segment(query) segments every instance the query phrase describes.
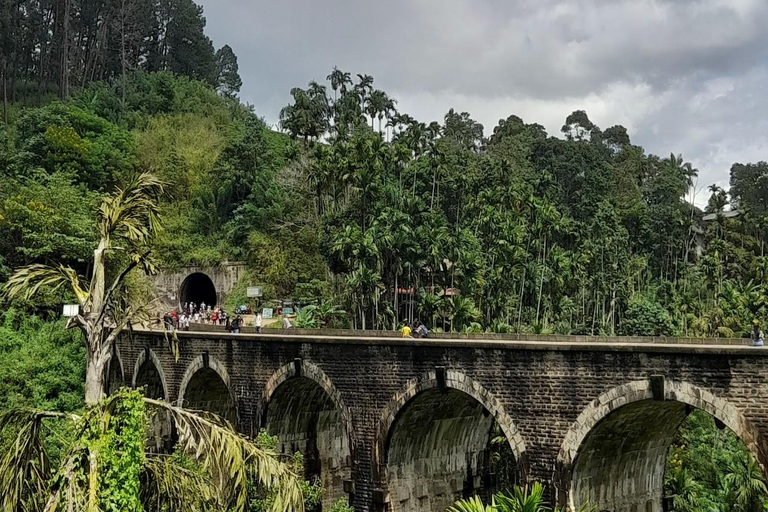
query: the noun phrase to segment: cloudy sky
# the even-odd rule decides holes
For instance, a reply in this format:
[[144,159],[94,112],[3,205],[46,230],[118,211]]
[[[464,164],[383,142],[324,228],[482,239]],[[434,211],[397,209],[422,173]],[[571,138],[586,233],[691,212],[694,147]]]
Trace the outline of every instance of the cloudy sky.
[[[768,0],[225,0],[197,0],[204,5],[208,33],[217,47],[229,43],[238,55],[243,87],[240,96],[270,123],[276,123],[279,109],[290,101],[289,88],[306,85],[309,80],[323,81],[334,65],[348,72],[374,75],[375,85],[397,99],[399,109],[423,121],[440,120],[449,108],[470,112],[490,134],[500,118],[513,114],[545,126],[551,134],[558,134],[566,116],[575,109],[585,109],[593,121],[604,129],[616,123],[626,126],[633,141],[660,155],[680,154],[700,170],[699,189],[716,182],[726,187],[731,163],[768,160]],[[695,202],[706,202],[705,192],[700,192]]]

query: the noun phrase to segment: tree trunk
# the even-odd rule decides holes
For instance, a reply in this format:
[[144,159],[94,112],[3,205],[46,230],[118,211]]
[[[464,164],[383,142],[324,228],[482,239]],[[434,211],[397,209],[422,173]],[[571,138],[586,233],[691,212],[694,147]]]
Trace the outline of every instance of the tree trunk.
[[71,0],[65,0],[64,5],[63,33],[62,44],[61,72],[60,93],[60,99],[67,99],[69,90],[69,49],[70,43],[69,39],[70,13]]
[[3,121],[6,126],[8,123],[8,104],[7,91],[6,80],[7,62],[4,62],[3,65],[2,86],[3,90]]
[[125,0],[122,0],[120,18],[121,34],[121,59],[122,87],[121,108],[123,112],[125,111],[126,95],[126,51],[125,47],[126,43],[125,38],[125,8],[126,10]]
[[398,321],[399,319],[399,299],[398,278],[398,274],[395,270],[394,282],[395,288],[394,293],[395,291],[394,298],[394,317],[393,330],[397,330]]
[[[86,404],[91,405],[96,403],[104,397],[104,384],[107,368],[111,358],[111,351],[106,351],[106,355],[103,350],[92,351],[88,348],[88,356],[86,370],[85,393],[85,400]],[[101,333],[94,333],[93,336],[101,336]]]

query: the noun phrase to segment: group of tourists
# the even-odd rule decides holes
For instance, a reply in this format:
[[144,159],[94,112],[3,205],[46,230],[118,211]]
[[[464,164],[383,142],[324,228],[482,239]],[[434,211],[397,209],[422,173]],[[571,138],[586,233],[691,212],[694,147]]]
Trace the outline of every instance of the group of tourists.
[[419,320],[415,320],[410,326],[407,322],[401,329],[403,337],[420,338],[427,338],[429,333],[428,329],[424,323]]
[[231,317],[219,306],[207,304],[204,302],[197,304],[193,302],[185,302],[182,306],[180,311],[173,310],[166,313],[163,317],[163,323],[166,330],[189,330],[192,323],[198,324],[223,325],[228,332],[239,333],[243,323],[243,318],[239,313]]

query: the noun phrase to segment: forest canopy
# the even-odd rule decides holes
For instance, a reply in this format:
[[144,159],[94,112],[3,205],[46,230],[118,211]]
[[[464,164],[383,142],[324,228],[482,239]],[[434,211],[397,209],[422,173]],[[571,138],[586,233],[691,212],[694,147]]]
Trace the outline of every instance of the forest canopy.
[[[733,164],[729,192],[713,185],[707,206],[702,210],[689,203],[698,170],[673,151],[667,156],[648,154],[622,125],[599,127],[583,109],[566,115],[560,132],[552,135],[534,121],[503,113],[496,127],[484,127],[467,112],[451,109],[438,121],[421,121],[398,109],[397,100],[375,86],[374,77],[333,68],[324,81],[292,88],[276,132],[236,97],[241,85],[236,54],[228,45],[217,48],[206,34],[202,9],[191,0],[126,0],[118,3],[99,0],[13,0],[0,6],[0,58],[3,87],[3,123],[0,133],[0,281],[21,264],[59,262],[85,272],[95,241],[94,212],[103,195],[138,171],[151,171],[168,184],[161,206],[165,228],[154,244],[155,256],[165,268],[239,260],[248,262],[247,281],[264,286],[266,297],[302,299],[347,312],[334,326],[391,329],[420,318],[432,330],[560,333],[725,336],[745,336],[753,319],[767,317],[764,303],[768,165],[763,162]],[[50,307],[64,299],[53,295],[35,307]],[[308,326],[328,323],[318,316],[301,319]]]

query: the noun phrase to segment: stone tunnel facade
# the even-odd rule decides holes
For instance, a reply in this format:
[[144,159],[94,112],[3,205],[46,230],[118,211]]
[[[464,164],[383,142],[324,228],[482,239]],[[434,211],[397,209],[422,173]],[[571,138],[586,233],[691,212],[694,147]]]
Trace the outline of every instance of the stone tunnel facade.
[[[768,465],[768,352],[750,347],[674,346],[643,344],[513,342],[281,335],[233,335],[225,333],[180,333],[180,358],[175,360],[161,333],[136,332],[122,337],[112,363],[119,366],[126,382],[181,405],[211,410],[232,419],[241,431],[254,436],[261,427],[278,436],[282,453],[303,452],[308,473],[318,477],[326,490],[322,509],[347,495],[357,511],[438,512],[461,496],[489,494],[488,445],[493,432],[500,432],[508,442],[519,482],[541,481],[551,489],[551,500],[575,510],[586,502],[605,512],[661,512],[665,455],[680,422],[695,408],[705,410],[740,437],[764,469]],[[168,429],[160,419],[155,429]]]
[[242,262],[224,262],[219,265],[210,267],[196,266],[183,267],[175,271],[164,271],[153,277],[154,283],[159,297],[165,307],[170,308],[177,308],[185,302],[194,302],[199,305],[202,301],[209,305],[222,304],[224,299],[233,289],[247,269],[247,265]]

